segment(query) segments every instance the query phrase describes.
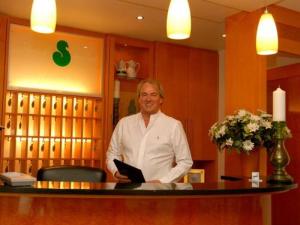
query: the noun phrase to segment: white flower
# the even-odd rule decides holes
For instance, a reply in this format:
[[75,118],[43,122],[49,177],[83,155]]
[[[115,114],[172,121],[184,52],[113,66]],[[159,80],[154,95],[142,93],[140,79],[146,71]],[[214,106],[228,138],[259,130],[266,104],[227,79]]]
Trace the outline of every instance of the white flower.
[[263,111],[258,111],[261,113],[260,116],[262,118],[272,118],[272,115],[267,113]]
[[229,120],[229,121],[234,119],[234,116],[230,115],[225,117],[227,118],[225,119]]
[[252,122],[246,125],[246,131],[254,132],[258,130],[259,128],[258,124],[256,123],[252,123]]
[[241,117],[245,116],[247,114],[246,110],[241,109],[241,110],[238,111],[238,116]]
[[242,145],[243,145],[242,148],[246,151],[251,151],[254,147],[254,143],[249,140],[247,140],[243,142]]
[[232,146],[233,142],[232,138],[230,138],[226,140],[225,145],[228,146]]
[[[235,112],[235,114],[226,116],[224,120],[220,122],[214,124],[211,128],[209,132],[212,142],[217,143],[219,150],[226,149],[230,150],[235,148],[239,152],[248,152],[252,150],[257,146],[272,147],[274,140],[274,131],[272,121],[272,116],[263,112],[261,112],[257,115],[243,109]],[[283,135],[286,137],[291,137],[291,133],[289,129],[285,127],[287,129],[283,130]]]
[[216,133],[216,138],[218,138],[224,135],[225,135],[226,127],[225,125],[222,125],[218,131]]
[[256,121],[260,121],[261,119],[259,116],[255,115],[252,114],[250,118],[251,120]]
[[272,125],[270,121],[262,120],[261,122],[261,126],[265,127],[267,129],[271,129],[272,127]]

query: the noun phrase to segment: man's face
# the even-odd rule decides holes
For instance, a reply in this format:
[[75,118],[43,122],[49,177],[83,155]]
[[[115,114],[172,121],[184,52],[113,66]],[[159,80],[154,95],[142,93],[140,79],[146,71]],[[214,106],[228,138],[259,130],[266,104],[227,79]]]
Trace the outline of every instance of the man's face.
[[144,83],[141,89],[140,95],[138,100],[140,107],[141,112],[147,114],[154,114],[158,112],[163,101],[164,100],[160,97],[159,92],[156,86],[149,83]]

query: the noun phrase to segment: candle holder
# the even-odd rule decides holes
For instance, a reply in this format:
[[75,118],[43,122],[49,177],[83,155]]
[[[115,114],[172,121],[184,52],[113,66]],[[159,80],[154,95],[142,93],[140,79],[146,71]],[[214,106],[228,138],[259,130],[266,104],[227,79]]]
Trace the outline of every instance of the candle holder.
[[286,134],[286,122],[282,121],[275,121],[273,122],[273,126],[275,129],[275,145],[271,153],[270,157],[270,161],[273,167],[273,171],[271,175],[268,178],[268,182],[271,183],[283,183],[288,184],[293,183],[293,178],[286,172],[285,168],[289,163],[290,162],[290,158],[285,146],[284,141],[286,137],[285,132]]
[[119,106],[120,98],[114,98],[113,103],[113,126],[116,126],[119,120]]

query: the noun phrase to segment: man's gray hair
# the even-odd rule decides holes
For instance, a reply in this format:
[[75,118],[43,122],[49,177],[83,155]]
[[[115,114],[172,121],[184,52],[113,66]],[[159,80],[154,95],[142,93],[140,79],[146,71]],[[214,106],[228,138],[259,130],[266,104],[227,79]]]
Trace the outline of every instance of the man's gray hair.
[[146,79],[141,81],[140,81],[137,87],[137,98],[139,98],[141,93],[141,89],[144,84],[147,83],[151,84],[156,87],[161,98],[164,98],[164,90],[161,84],[158,80],[150,79]]

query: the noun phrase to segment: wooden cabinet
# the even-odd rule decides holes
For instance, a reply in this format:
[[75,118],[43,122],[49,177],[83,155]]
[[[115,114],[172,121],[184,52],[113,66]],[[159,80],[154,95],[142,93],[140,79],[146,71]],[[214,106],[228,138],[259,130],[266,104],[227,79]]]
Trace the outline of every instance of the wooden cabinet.
[[103,132],[103,127],[102,123],[103,115],[103,102],[101,98],[60,95],[41,93],[37,93],[14,91],[7,91],[5,100],[4,133],[2,144],[1,171],[18,171],[34,175],[40,167],[45,166],[69,164],[78,165],[84,165],[100,167],[102,150]]
[[163,43],[156,43],[155,50],[155,77],[162,82],[166,93],[165,101],[162,108],[165,113],[181,121],[185,129],[191,150],[195,168],[204,168],[206,171],[207,180],[215,180],[217,172],[217,152],[215,147],[210,141],[208,134],[209,129],[212,124],[218,120],[218,52],[192,48]]

